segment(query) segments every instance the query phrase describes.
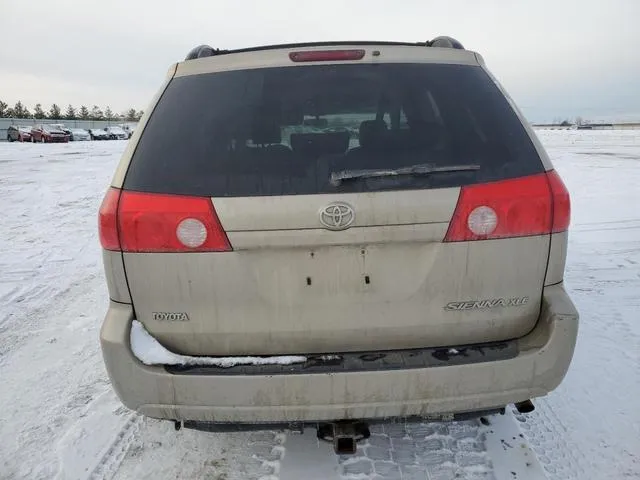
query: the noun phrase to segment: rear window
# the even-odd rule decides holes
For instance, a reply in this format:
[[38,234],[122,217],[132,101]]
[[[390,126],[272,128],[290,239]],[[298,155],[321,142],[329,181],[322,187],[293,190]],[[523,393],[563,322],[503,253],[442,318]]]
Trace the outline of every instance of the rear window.
[[[131,190],[219,197],[311,194],[450,187],[541,173],[543,167],[532,143],[509,104],[489,77],[480,67],[438,64],[333,64],[233,71],[180,77],[171,81],[154,110],[139,141],[126,176],[124,188]],[[390,170],[425,164],[436,166],[479,165],[479,170],[358,178],[331,182],[331,174],[375,169]]]

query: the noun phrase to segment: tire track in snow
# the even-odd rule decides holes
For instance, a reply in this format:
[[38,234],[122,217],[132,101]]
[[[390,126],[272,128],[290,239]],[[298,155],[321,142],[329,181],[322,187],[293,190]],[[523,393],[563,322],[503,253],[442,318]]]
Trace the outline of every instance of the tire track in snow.
[[114,476],[128,452],[129,449],[136,439],[143,419],[137,414],[130,414],[124,425],[116,435],[114,440],[108,447],[106,451],[96,466],[86,478],[89,480],[110,480]]
[[536,411],[526,415],[518,414],[514,409],[514,414],[519,423],[520,427],[534,449],[550,480],[570,480],[574,479],[581,480],[591,478],[583,467],[588,463],[584,453],[570,442],[566,427],[550,405],[545,399],[541,399],[536,402]]
[[0,438],[13,440],[0,443],[0,471],[9,478],[53,479],[59,471],[59,445],[80,433],[82,441],[79,447],[95,446],[93,435],[100,435],[107,426],[97,426],[94,432],[77,427],[102,411],[93,409],[109,388],[99,351],[98,330],[106,305],[106,289],[100,269],[100,258],[95,225],[95,217],[101,196],[122,147],[114,145],[109,159],[92,160],[90,152],[94,147],[87,145],[87,156],[74,156],[53,168],[47,162],[69,150],[69,145],[52,145],[43,148],[39,145],[2,145],[0,157],[20,160],[7,163],[4,173],[7,185],[0,190],[0,202],[6,214],[3,219],[7,234],[0,237],[0,267],[4,275],[0,280],[0,337],[0,376],[2,383],[0,390]]
[[[284,445],[288,435],[274,431],[217,434],[184,429],[175,432],[172,422],[144,418],[141,424],[140,430],[114,476],[114,480],[156,480],[162,478],[229,480],[278,480],[286,450]],[[297,480],[307,477],[301,476]]]
[[342,480],[354,480],[363,478],[382,479],[401,479],[448,478],[477,478],[494,479],[491,463],[484,445],[484,435],[479,420],[445,423],[432,423],[386,424],[374,427],[370,438],[358,448],[357,456],[339,458],[340,473]]
[[58,470],[56,480],[72,479],[77,480],[108,480],[112,478],[131,445],[135,441],[142,419],[139,415],[131,412],[122,406],[111,389],[107,385],[103,392],[87,404],[79,418],[65,430],[65,435],[55,444],[58,455]]
[[504,415],[493,415],[485,419],[486,425],[477,420],[442,423],[393,423],[371,426],[371,438],[360,443],[355,456],[336,456],[330,443],[316,440],[314,429],[306,429],[303,436],[291,434],[286,445],[287,455],[282,466],[280,480],[428,480],[542,480],[546,478],[533,450],[528,444],[511,412]]
[[[100,289],[102,279],[93,275],[84,283],[77,283],[57,295],[54,302],[26,313],[15,321],[26,325],[12,325],[5,338],[12,340],[0,363],[0,377],[2,381],[0,392],[0,438],[15,438],[16,442],[0,442],[0,455],[3,469],[15,478],[52,479],[57,472],[56,445],[79,420],[92,413],[86,407],[110,388],[102,366],[97,339],[99,307],[94,297]],[[33,457],[39,458],[40,462],[33,462]]]

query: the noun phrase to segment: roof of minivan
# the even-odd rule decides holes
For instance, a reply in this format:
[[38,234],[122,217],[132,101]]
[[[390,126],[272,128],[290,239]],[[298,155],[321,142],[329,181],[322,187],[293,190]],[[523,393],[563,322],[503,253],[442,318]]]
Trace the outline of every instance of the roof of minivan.
[[[318,42],[260,46],[233,50],[218,50],[213,55],[185,61],[178,63],[175,73],[175,77],[234,70],[311,65],[316,64],[379,63],[439,63],[477,65],[482,63],[482,59],[475,52],[463,49],[452,48],[430,47],[426,42],[420,43],[388,42],[382,41],[337,41],[333,42]],[[340,49],[334,47],[355,48],[364,48],[366,53],[364,59],[341,61],[295,63],[289,57],[290,52],[303,50],[307,51],[333,49]],[[379,52],[374,56],[373,51]]]
[[287,48],[322,47],[345,46],[353,45],[368,46],[382,45],[391,46],[411,46],[426,47],[430,46],[428,42],[406,42],[384,41],[362,41],[355,40],[351,41],[333,41],[311,42],[291,43],[266,45],[227,50],[221,49],[214,49],[214,54],[211,56],[256,51],[273,50]]

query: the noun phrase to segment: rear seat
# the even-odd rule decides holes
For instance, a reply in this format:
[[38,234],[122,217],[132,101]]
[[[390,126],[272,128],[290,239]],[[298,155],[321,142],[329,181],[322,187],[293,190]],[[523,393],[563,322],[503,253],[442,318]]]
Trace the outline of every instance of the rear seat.
[[[386,168],[389,164],[388,156],[393,155],[397,158],[407,154],[412,159],[417,151],[423,151],[429,156],[447,145],[446,139],[447,135],[445,129],[440,123],[427,121],[414,121],[410,128],[388,129],[386,123],[382,120],[368,120],[361,123],[359,131],[359,140],[360,146],[352,149],[347,153],[345,161],[341,163],[340,168],[354,169],[377,168]],[[406,162],[411,162],[410,158]]]
[[388,130],[386,123],[382,120],[368,120],[361,123],[359,129],[359,142],[360,146],[354,148],[349,151],[349,155],[357,155],[360,150],[369,150],[383,148],[386,142]]
[[274,122],[254,124],[252,131],[252,141],[255,146],[249,148],[253,153],[254,158],[260,160],[262,159],[270,161],[279,160],[291,160],[293,152],[289,147],[281,143],[282,139],[280,125]]
[[369,120],[361,122],[360,129],[359,140],[360,146],[353,149],[348,152],[351,155],[357,155],[360,150],[374,151],[387,150],[400,151],[418,149],[428,149],[435,148],[441,145],[446,138],[446,132],[444,128],[440,123],[428,121],[414,121],[410,128],[405,128],[389,130],[386,124],[383,120]]
[[378,165],[375,165],[376,159],[380,159],[384,164],[384,155],[379,155],[387,148],[388,142],[388,131],[386,123],[382,120],[368,120],[362,122],[359,128],[359,146],[349,150],[343,162],[341,163],[340,168],[347,169],[360,169],[373,167],[377,169]]
[[266,164],[273,167],[276,171],[284,168],[293,170],[295,163],[294,155],[292,150],[288,146],[281,143],[281,133],[280,126],[274,122],[267,122],[253,125],[251,136],[251,146],[241,146],[237,149],[235,154],[229,158],[227,167],[228,171],[238,174],[247,174],[252,175],[258,171],[262,171],[261,165]]

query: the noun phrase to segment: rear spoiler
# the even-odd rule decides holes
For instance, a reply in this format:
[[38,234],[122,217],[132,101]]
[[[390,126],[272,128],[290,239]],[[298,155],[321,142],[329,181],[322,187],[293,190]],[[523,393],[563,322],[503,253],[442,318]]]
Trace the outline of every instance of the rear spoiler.
[[457,40],[451,37],[445,36],[439,36],[429,41],[412,43],[406,42],[363,41],[340,41],[318,42],[280,44],[261,46],[232,50],[215,49],[208,45],[199,45],[190,50],[184,60],[191,60],[213,56],[256,51],[279,49],[309,47],[329,47],[351,45],[365,45],[412,46],[425,47],[448,48],[459,49],[464,50],[463,45]]

